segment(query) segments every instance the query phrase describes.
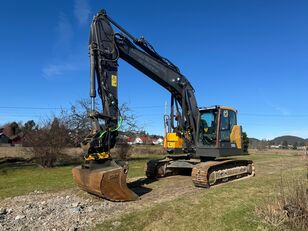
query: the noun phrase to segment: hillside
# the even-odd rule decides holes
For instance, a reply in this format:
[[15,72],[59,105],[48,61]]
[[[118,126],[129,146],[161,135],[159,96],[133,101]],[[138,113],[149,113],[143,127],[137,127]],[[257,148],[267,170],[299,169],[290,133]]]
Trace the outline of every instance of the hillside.
[[280,144],[284,141],[287,141],[289,145],[290,144],[294,144],[296,142],[299,144],[304,142],[308,140],[306,138],[306,140],[300,137],[294,136],[279,136],[281,137],[277,137],[272,140],[272,141],[275,145],[279,145]]
[[258,145],[262,142],[258,139],[254,138],[249,138],[249,147],[252,148],[256,148],[260,146]]
[[[289,144],[293,144],[295,142],[299,142],[297,143],[303,142],[307,142],[308,140],[308,139],[303,139],[305,138],[295,136],[287,135],[285,136],[280,136],[275,138],[271,140],[266,140],[269,141],[276,143],[274,144],[279,144],[283,142],[283,141],[287,141]],[[256,138],[249,138],[249,140],[252,144],[254,142],[258,142],[263,141]]]
[[265,148],[266,145],[279,145],[283,143],[283,141],[287,141],[288,144],[291,145],[295,144],[295,141],[299,146],[304,145],[304,142],[308,142],[308,139],[305,139],[300,137],[288,135],[286,136],[280,136],[275,138],[271,140],[261,140],[254,138],[249,138],[249,144],[250,148]]
[[259,142],[261,140],[254,138],[249,138],[250,143],[255,142]]

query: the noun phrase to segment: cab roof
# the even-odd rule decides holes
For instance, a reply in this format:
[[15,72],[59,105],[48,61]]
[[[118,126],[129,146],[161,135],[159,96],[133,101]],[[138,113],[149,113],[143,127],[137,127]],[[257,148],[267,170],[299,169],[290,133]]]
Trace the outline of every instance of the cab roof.
[[205,107],[201,107],[200,106],[199,111],[207,110],[209,110],[218,109],[216,110],[221,109],[230,110],[236,112],[237,112],[237,110],[231,107],[220,105],[215,105],[213,106]]

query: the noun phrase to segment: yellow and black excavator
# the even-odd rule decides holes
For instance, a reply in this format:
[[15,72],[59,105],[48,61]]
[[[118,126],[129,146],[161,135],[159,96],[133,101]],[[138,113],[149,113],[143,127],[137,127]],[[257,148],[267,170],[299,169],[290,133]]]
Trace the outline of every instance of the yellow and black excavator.
[[[165,158],[158,160],[152,160],[147,163],[145,175],[149,178],[157,178],[181,173],[183,171],[190,171],[194,185],[200,187],[208,187],[212,185],[230,180],[254,175],[254,166],[251,160],[223,159],[219,157],[228,157],[242,154],[242,135],[241,126],[237,125],[237,110],[224,106],[198,107],[193,88],[189,81],[171,61],[159,55],[151,45],[142,37],[138,39],[130,34],[108,16],[105,10],[101,10],[94,18],[91,25],[89,42],[90,64],[90,96],[92,100],[91,112],[89,113],[92,123],[92,130],[82,143],[85,161],[81,166],[72,169],[74,179],[78,186],[88,192],[113,201],[128,201],[135,200],[139,197],[128,188],[126,182],[128,167],[125,162],[115,161],[111,156],[111,150],[115,145],[122,119],[118,106],[118,59],[122,59],[143,73],[171,93],[170,115],[164,117],[165,127],[164,147],[167,151]],[[99,113],[95,108],[96,93],[101,98],[103,110]],[[117,28],[121,32],[115,32],[113,28]]]

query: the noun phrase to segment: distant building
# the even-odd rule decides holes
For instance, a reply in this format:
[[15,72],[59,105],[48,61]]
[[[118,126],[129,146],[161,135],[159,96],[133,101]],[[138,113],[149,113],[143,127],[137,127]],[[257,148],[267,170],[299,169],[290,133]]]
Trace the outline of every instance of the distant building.
[[158,140],[154,140],[153,139],[152,144],[157,145],[162,145],[164,140],[161,138],[156,139]]
[[24,135],[23,132],[20,132],[16,133],[13,128],[9,125],[5,125],[7,126],[0,128],[0,145],[3,146],[22,146],[23,140]]
[[281,149],[284,147],[281,145],[270,145],[270,149]]
[[8,137],[2,132],[0,132],[0,146],[10,146],[10,141],[9,137]]
[[299,150],[307,150],[307,147],[305,146],[300,146],[296,148]]
[[144,145],[159,145],[163,144],[163,139],[161,137],[154,135],[146,135],[148,134],[140,136],[132,137],[128,137],[126,140],[129,145],[143,144]]
[[133,140],[133,144],[143,144],[144,143],[142,139],[140,137],[136,137],[134,141]]

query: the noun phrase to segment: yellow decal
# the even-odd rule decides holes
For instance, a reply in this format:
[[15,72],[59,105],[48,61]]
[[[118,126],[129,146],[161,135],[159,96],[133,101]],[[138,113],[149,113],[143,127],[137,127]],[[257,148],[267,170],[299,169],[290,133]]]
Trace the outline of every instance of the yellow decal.
[[117,76],[115,75],[111,75],[111,84],[113,87],[117,87]]

